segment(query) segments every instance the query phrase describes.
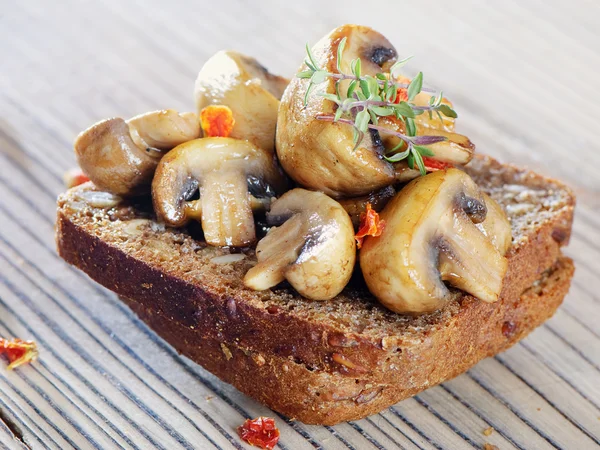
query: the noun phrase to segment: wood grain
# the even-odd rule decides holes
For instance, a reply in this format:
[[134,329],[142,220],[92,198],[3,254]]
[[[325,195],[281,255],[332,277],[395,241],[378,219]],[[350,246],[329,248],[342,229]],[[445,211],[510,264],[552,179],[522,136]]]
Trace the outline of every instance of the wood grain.
[[[246,417],[274,414],[178,355],[146,327],[113,296],[56,257],[53,239],[55,196],[63,190],[62,172],[75,165],[71,141],[80,130],[100,119],[112,116],[126,117],[157,108],[193,109],[192,86],[199,67],[216,50],[232,48],[255,56],[275,72],[291,76],[303,55],[303,47],[340,23],[355,22],[373,26],[390,38],[404,56],[417,55],[409,70],[423,70],[428,84],[443,88],[460,113],[459,129],[476,143],[479,151],[509,162],[517,162],[568,182],[579,194],[574,235],[567,252],[578,264],[571,292],[555,317],[512,350],[480,363],[468,373],[369,418],[333,427],[308,426],[276,417],[282,433],[281,449],[404,448],[408,449],[481,448],[486,441],[503,449],[588,449],[600,447],[600,150],[596,135],[600,113],[600,90],[594,88],[600,68],[600,4],[591,0],[565,2],[536,0],[495,2],[493,7],[477,0],[408,2],[404,1],[346,2],[245,2],[241,0],[199,1],[63,1],[50,3],[34,0],[8,4],[0,10],[0,263],[0,335],[34,338],[42,348],[39,362],[11,373],[0,369],[0,448],[138,448],[245,448],[234,430]],[[488,437],[482,433],[490,425],[495,431]]]

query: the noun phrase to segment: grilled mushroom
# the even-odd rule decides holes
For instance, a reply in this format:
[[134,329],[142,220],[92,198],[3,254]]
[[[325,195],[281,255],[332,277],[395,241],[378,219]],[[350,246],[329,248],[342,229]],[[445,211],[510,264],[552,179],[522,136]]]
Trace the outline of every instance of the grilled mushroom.
[[[360,254],[360,266],[370,291],[388,308],[395,312],[417,314],[430,312],[441,308],[453,297],[444,282],[463,290],[486,302],[496,301],[500,293],[503,278],[507,268],[507,259],[503,256],[506,249],[506,242],[510,242],[510,225],[500,217],[501,209],[492,204],[493,200],[486,198],[468,175],[456,168],[432,173],[411,182],[383,209],[379,217],[387,223],[383,233],[377,238],[367,237]],[[483,223],[487,212],[486,203],[491,204],[492,220],[485,228],[487,236],[475,225]]]
[[353,270],[356,256],[354,230],[348,214],[337,202],[324,194],[297,188],[290,191],[274,202],[267,216],[269,223],[280,226],[275,227],[258,243],[256,251],[258,264],[248,271],[244,279],[245,286],[255,290],[264,290],[274,286],[286,279],[302,296],[315,300],[327,300],[337,295],[347,285]]
[[289,81],[285,78],[272,74],[255,59],[233,51],[220,51],[207,61],[199,72],[196,82],[194,94],[197,106],[199,111],[208,105],[215,104],[226,105],[232,110],[235,122],[232,132],[230,136],[239,139],[246,139],[267,151],[274,152],[275,136],[275,129],[280,98]]
[[74,146],[77,159],[82,170],[94,183],[99,188],[120,195],[139,195],[149,191],[152,178],[158,162],[165,152],[182,143],[200,137],[200,128],[198,118],[195,113],[184,113],[180,114],[173,110],[161,110],[140,115],[126,121],[120,118],[111,118],[97,123],[84,131],[76,138]]
[[[339,122],[334,123],[317,120],[317,115],[333,115],[337,107],[334,103],[318,95],[309,96],[308,103],[304,106],[304,96],[309,83],[308,79],[295,78],[290,82],[283,96],[278,118],[276,140],[278,157],[286,172],[300,184],[311,189],[320,190],[335,198],[360,196],[392,184],[399,179],[405,181],[418,175],[418,171],[409,171],[405,162],[391,164],[382,158],[385,148],[379,133],[373,131],[365,136],[359,147],[354,150],[353,127]],[[330,72],[336,73],[337,53],[340,42],[346,37],[346,43],[340,64],[344,73],[351,73],[350,62],[359,57],[362,62],[362,74],[373,76],[378,73],[385,73],[396,59],[397,51],[385,37],[368,27],[353,25],[345,25],[334,30],[311,49],[319,66]],[[454,151],[459,150],[444,142],[436,144],[438,152],[447,151],[443,160],[463,163],[469,160],[471,151],[466,157],[462,153],[453,158]],[[335,94],[335,80],[330,78],[323,83],[324,92]],[[346,91],[348,80],[343,80],[339,91],[342,97]],[[429,129],[421,125],[422,130]],[[304,65],[300,70],[307,70]]]
[[[159,163],[152,185],[152,193],[154,208],[157,216],[167,224],[176,227],[185,225],[189,220],[200,219],[206,243],[216,246],[248,246],[256,241],[253,207],[265,207],[269,203],[269,199],[284,192],[287,185],[287,181],[272,155],[268,152],[255,146],[249,142],[230,138],[213,137],[193,140],[180,145],[167,154]],[[188,201],[199,187],[200,193],[200,201]],[[251,196],[249,184],[253,191]],[[258,196],[266,197],[261,200]]]

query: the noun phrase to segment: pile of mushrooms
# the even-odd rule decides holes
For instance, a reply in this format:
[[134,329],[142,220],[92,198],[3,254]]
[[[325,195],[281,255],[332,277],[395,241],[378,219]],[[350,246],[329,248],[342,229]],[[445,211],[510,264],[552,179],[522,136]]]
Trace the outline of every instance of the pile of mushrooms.
[[[489,303],[498,299],[507,266],[505,255],[511,243],[510,225],[502,208],[482,191],[466,173],[456,168],[436,171],[421,177],[404,162],[390,163],[383,158],[384,152],[398,143],[395,136],[371,131],[355,150],[352,126],[317,120],[317,115],[335,113],[336,104],[318,95],[309,96],[306,106],[303,101],[309,80],[294,77],[291,81],[272,74],[254,59],[232,51],[221,51],[209,59],[200,71],[193,90],[198,112],[213,104],[230,110],[233,124],[229,136],[203,137],[198,114],[168,110],[151,112],[125,121],[117,118],[101,121],[78,135],[74,148],[81,167],[97,188],[122,196],[151,195],[157,219],[171,227],[182,227],[194,220],[201,223],[206,243],[217,247],[255,247],[257,263],[243,277],[247,289],[266,290],[286,281],[302,296],[312,300],[331,300],[345,288],[357,265],[361,270],[368,289],[386,307],[398,313],[421,314],[440,309],[454,297],[447,284]],[[363,74],[385,73],[396,60],[397,51],[384,36],[367,27],[345,24],[324,37],[311,49],[319,65],[332,73],[337,70],[338,47],[344,37],[346,45],[339,64],[347,74],[352,59],[361,58]],[[418,135],[445,136],[447,140],[429,146],[439,161],[460,165],[470,162],[475,148],[468,138],[454,132],[454,118],[437,119],[424,114],[415,119]],[[377,236],[367,236],[358,255],[355,234],[367,205],[378,211],[385,226]],[[389,115],[380,119],[379,126],[404,133],[404,122]],[[254,214],[264,215],[270,231],[258,242]],[[413,101],[418,105],[428,105],[429,95],[421,93]],[[334,93],[334,80],[324,82],[325,92]],[[343,81],[340,92],[346,92],[347,79]]]

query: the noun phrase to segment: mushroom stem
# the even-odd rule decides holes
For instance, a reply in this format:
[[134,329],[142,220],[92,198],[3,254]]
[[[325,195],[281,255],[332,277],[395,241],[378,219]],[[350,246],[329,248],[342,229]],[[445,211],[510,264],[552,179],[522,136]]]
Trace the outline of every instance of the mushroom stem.
[[[201,220],[202,214],[202,202],[199,198],[198,200],[189,201],[185,203],[184,208],[185,213],[186,217],[192,220]],[[269,197],[258,198],[250,194],[247,195],[249,199],[251,208],[254,213],[261,212],[265,212],[269,210],[271,203],[274,199]]]
[[[379,217],[387,223],[380,237],[366,237],[360,256],[360,264],[367,286],[383,305],[395,312],[414,314],[428,313],[443,307],[455,297],[443,281],[487,302],[496,301],[499,297],[507,265],[503,247],[510,238],[510,225],[496,216],[488,225],[489,234],[484,234],[479,227],[486,223],[487,203],[495,209],[492,199],[486,198],[472,179],[459,169],[448,169],[428,174],[413,181],[406,186],[385,206]],[[491,214],[498,215],[503,213],[498,209]],[[492,239],[491,232],[498,235]]]
[[[440,246],[445,250],[439,252],[439,269],[442,280],[457,288],[469,293],[485,302],[493,302],[497,301],[501,289],[503,277],[507,268],[507,259],[497,251],[490,239],[480,232],[474,222],[457,219],[453,212],[449,212],[440,222],[440,228],[454,230],[454,232],[446,233]],[[485,283],[480,282],[485,279]]]
[[297,215],[292,217],[280,226],[271,228],[268,234],[261,240],[257,246],[256,253],[260,261],[251,269],[247,273],[244,279],[245,285],[254,290],[263,290],[268,289],[284,281],[285,268],[292,264],[297,260],[300,249],[304,243],[304,239],[301,233],[302,221],[301,216]]
[[243,171],[232,171],[228,172],[213,172],[206,175],[204,181],[204,185],[210,188],[201,187],[200,192],[201,211],[210,211],[210,214],[202,214],[202,227],[206,242],[211,245],[244,246],[255,242],[255,226],[252,217],[252,211],[248,197],[248,191],[246,177]]
[[352,273],[356,256],[354,230],[349,216],[339,203],[322,193],[300,189],[293,189],[274,202],[267,216],[268,223],[283,222],[279,227],[273,227],[258,244],[256,252],[258,264],[248,271],[244,279],[245,286],[255,290],[262,290],[270,288],[286,279],[302,296],[314,300],[327,300],[336,296],[348,282]]
[[[205,237],[208,244],[218,246],[246,246],[256,241],[253,209],[265,209],[269,204],[269,200],[253,198],[250,194],[249,182],[252,186],[254,194],[274,197],[284,192],[287,187],[287,180],[270,153],[246,141],[221,137],[212,137],[194,140],[178,146],[161,159],[153,180],[152,191],[154,208],[158,218],[170,226],[183,226],[191,219],[201,219]],[[192,202],[186,201],[199,186],[201,200]]]

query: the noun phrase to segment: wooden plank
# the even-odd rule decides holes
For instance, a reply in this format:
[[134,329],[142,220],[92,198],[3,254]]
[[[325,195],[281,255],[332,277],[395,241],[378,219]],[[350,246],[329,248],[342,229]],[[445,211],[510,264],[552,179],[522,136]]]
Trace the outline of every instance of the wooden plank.
[[[555,317],[512,350],[476,365],[470,372],[370,418],[333,427],[309,426],[279,418],[282,449],[445,448],[478,448],[487,442],[503,448],[599,448],[600,439],[600,332],[597,325],[600,312],[600,155],[597,151],[596,118],[600,113],[600,91],[593,88],[600,66],[599,5],[591,0],[573,0],[566,12],[564,3],[511,0],[489,6],[473,0],[414,3],[380,2],[378,9],[353,0],[341,4],[310,0],[302,2],[183,1],[167,6],[157,1],[62,1],[49,6],[39,0],[16,3],[0,14],[0,47],[0,273],[0,334],[35,338],[42,348],[40,362],[15,372],[0,371],[0,448],[244,448],[234,429],[246,418],[273,413],[183,358],[156,336],[112,295],[57,258],[53,244],[54,198],[63,188],[62,173],[75,164],[70,144],[77,133],[94,121],[111,116],[129,117],[147,110],[169,107],[192,111],[192,85],[200,64],[218,49],[233,48],[257,57],[275,71],[291,77],[302,57],[303,46],[343,22],[359,22],[374,26],[396,42],[401,53],[417,55],[409,70],[423,70],[430,85],[443,87],[460,112],[459,129],[472,138],[482,152],[531,167],[571,183],[579,197],[572,243],[567,251],[578,263],[572,291]],[[491,425],[495,431],[488,437],[482,432]],[[24,439],[15,441],[13,430]]]

